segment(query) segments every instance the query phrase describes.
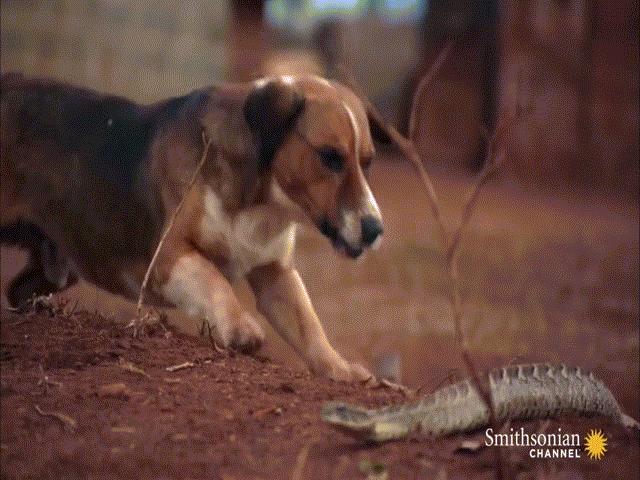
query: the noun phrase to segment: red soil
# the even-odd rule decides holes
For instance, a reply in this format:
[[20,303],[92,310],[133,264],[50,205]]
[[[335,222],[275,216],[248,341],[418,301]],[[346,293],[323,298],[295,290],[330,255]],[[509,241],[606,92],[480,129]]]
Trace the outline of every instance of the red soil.
[[[142,339],[135,339],[119,324],[87,312],[70,312],[68,308],[18,314],[3,311],[1,325],[1,478],[118,478],[193,479],[366,478],[366,462],[382,463],[391,478],[493,478],[494,449],[485,448],[473,454],[455,451],[465,439],[484,441],[483,432],[437,440],[414,439],[377,446],[364,446],[324,425],[319,418],[320,406],[327,400],[341,399],[372,406],[405,400],[400,393],[357,385],[340,384],[295,371],[266,359],[214,351],[208,344],[159,327]],[[639,462],[638,435],[596,418],[524,424],[529,433],[541,428],[584,434],[591,428],[602,428],[609,439],[609,449],[602,461],[588,460],[583,451],[581,460],[529,460],[527,448],[502,449],[508,474],[513,478],[635,478]],[[76,421],[78,427],[66,426],[63,420],[37,412],[36,405],[45,413],[62,413]],[[192,361],[193,367],[170,373],[165,367]],[[146,375],[123,369],[123,360],[143,370]],[[124,386],[103,387],[121,382]]]

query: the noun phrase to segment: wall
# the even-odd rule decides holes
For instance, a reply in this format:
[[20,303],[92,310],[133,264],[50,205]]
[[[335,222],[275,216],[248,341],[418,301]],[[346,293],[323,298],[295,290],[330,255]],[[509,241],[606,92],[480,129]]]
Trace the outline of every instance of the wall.
[[3,72],[14,70],[41,76],[51,76],[78,84],[87,85],[102,91],[124,95],[143,101],[151,101],[185,92],[224,78],[227,67],[225,33],[227,22],[227,2],[196,0],[179,1],[159,0],[130,2],[123,0],[3,0],[1,6],[1,68]]
[[639,126],[638,67],[638,4],[631,0],[615,0],[610,2],[581,0],[553,1],[533,0],[517,2],[503,2],[501,50],[501,88],[503,105],[513,107],[519,82],[521,101],[532,110],[512,138],[510,163],[516,175],[550,185],[568,183],[601,190],[613,190],[623,192],[638,192],[638,130]]

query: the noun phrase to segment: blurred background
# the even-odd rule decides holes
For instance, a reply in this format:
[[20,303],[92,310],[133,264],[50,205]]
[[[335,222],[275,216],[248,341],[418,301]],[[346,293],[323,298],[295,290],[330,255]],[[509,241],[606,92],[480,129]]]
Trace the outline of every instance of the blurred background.
[[[390,122],[405,130],[414,87],[449,38],[457,40],[453,51],[419,106],[417,144],[439,192],[448,221],[454,226],[472,177],[482,165],[484,156],[483,127],[491,131],[499,111],[522,103],[529,112],[507,139],[507,163],[498,181],[486,190],[462,249],[461,272],[467,329],[475,358],[482,367],[517,359],[563,361],[593,368],[610,381],[627,409],[638,410],[638,220],[639,150],[638,3],[632,0],[533,0],[503,1],[393,0],[251,0],[247,1],[1,0],[1,70],[53,77],[148,103],[217,82],[249,80],[268,73],[318,73],[332,78],[341,67],[351,72]],[[441,379],[462,365],[453,337],[442,254],[419,182],[406,162],[392,150],[384,150],[372,171],[372,185],[386,220],[385,246],[356,263],[338,257],[313,229],[302,228],[296,262],[332,340],[341,352],[388,376],[416,386]],[[131,305],[85,284],[63,294],[80,299],[82,306],[124,319],[132,314]],[[20,268],[21,253],[2,249],[2,285]],[[292,360],[291,351],[272,335],[266,352],[279,359]],[[188,331],[194,323],[172,314],[171,318]],[[253,302],[245,285],[236,286],[242,296]]]

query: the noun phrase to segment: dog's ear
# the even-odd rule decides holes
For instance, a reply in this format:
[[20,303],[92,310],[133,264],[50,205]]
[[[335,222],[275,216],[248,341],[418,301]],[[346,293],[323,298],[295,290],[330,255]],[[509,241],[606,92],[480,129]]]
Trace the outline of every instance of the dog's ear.
[[384,129],[372,114],[367,109],[367,115],[371,136],[375,142],[386,146],[391,145],[392,141]]
[[271,80],[256,86],[249,94],[244,105],[244,115],[249,128],[257,138],[258,143],[260,168],[268,168],[276,152],[282,143],[285,137],[293,127],[295,122],[304,109],[305,101],[304,96],[297,90],[293,84],[278,80]]

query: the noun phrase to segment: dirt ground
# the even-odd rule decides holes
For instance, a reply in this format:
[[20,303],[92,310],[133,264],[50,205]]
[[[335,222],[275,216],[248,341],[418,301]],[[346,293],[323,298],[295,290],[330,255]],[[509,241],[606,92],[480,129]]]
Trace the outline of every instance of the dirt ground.
[[[492,478],[493,454],[488,448],[476,453],[456,452],[463,439],[474,438],[482,442],[482,435],[451,437],[440,441],[409,440],[378,447],[364,446],[320,423],[319,410],[325,400],[344,399],[372,406],[403,400],[401,393],[336,383],[315,378],[265,359],[217,352],[203,342],[158,327],[150,336],[136,341],[118,324],[87,312],[73,312],[70,304],[55,313],[3,314],[1,335],[2,455],[2,478],[49,478],[206,479],[366,478],[367,468],[384,468],[390,478]],[[609,451],[602,460],[531,461],[526,456],[526,449],[506,450],[506,463],[513,478],[631,478],[638,472],[638,436],[599,419],[574,420],[545,426],[550,432],[557,427],[583,435],[591,428],[603,428],[609,438]],[[192,361],[193,367],[169,373],[165,368]],[[51,412],[64,415],[65,420],[51,416]],[[531,424],[537,430],[543,424]]]
[[[84,283],[58,296],[69,299],[65,309],[52,316],[45,312],[23,316],[1,310],[1,427],[0,454],[2,478],[213,478],[236,479],[377,478],[364,467],[381,464],[390,478],[492,478],[493,449],[469,453],[455,452],[463,439],[483,439],[482,434],[431,441],[418,438],[377,447],[363,446],[319,423],[319,409],[324,400],[341,399],[373,406],[404,400],[398,392],[339,384],[309,376],[287,346],[265,325],[268,335],[262,359],[213,352],[208,344],[184,333],[195,333],[195,322],[169,311],[170,335],[161,330],[147,338],[133,340],[121,324],[133,315],[132,305]],[[639,278],[638,204],[625,198],[596,197],[587,192],[540,192],[503,179],[486,189],[462,245],[460,278],[465,308],[464,326],[477,367],[483,369],[518,361],[564,362],[589,368],[607,383],[625,411],[638,419],[640,403]],[[315,231],[302,228],[295,261],[332,342],[340,352],[380,373],[389,362],[400,381],[430,392],[449,377],[463,374],[447,305],[445,275],[438,238],[413,171],[398,162],[377,162],[372,171],[372,187],[386,219],[383,247],[355,263],[338,257]],[[549,424],[538,422],[524,424],[527,431],[562,429],[583,435],[592,428],[604,429],[610,447],[603,460],[531,461],[525,449],[503,449],[510,478],[638,478],[639,438],[600,419],[569,419]],[[455,222],[469,185],[468,179],[436,174],[434,179],[448,222]],[[1,260],[2,289],[21,266],[21,254],[3,248]],[[77,428],[68,432],[60,419],[38,413],[35,404],[44,412],[59,412],[76,420]],[[240,296],[251,309],[252,299],[245,285],[236,285]],[[165,367],[189,361],[196,366],[171,373]],[[123,369],[127,361],[144,370],[149,377]],[[126,385],[114,387],[110,397],[102,387],[118,382]]]

